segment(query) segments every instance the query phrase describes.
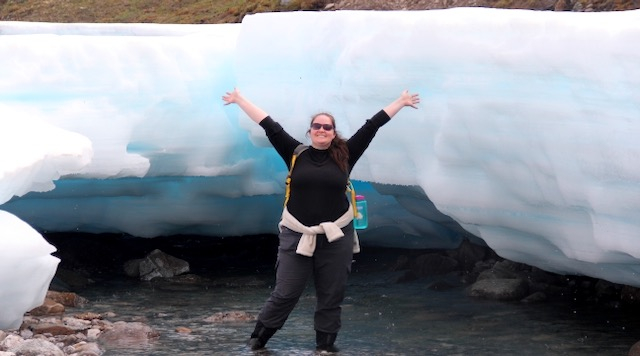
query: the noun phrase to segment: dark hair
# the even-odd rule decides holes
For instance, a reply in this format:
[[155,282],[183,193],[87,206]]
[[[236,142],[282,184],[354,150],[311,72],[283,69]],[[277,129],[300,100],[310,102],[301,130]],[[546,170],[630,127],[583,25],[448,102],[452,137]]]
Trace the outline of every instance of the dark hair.
[[[311,125],[317,117],[321,115],[329,117],[334,127],[335,137],[334,137],[328,150],[331,157],[338,166],[343,172],[348,173],[348,165],[349,153],[346,141],[339,133],[337,130],[334,116],[326,112],[321,112],[312,116],[311,121]],[[310,130],[306,132],[309,134]]]

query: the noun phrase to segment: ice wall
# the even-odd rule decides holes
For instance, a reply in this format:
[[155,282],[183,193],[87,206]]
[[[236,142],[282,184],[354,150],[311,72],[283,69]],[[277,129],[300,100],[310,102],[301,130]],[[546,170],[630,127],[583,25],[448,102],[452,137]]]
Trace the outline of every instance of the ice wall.
[[[279,108],[277,117],[302,117],[306,111],[329,107],[337,117],[346,118],[346,134],[355,131],[362,117],[382,106],[383,98],[405,86],[423,94],[423,110],[406,112],[386,126],[354,172],[354,177],[376,182],[420,186],[439,210],[484,240],[502,256],[553,271],[596,276],[638,286],[639,228],[640,168],[635,163],[640,156],[640,148],[634,144],[640,129],[640,51],[634,44],[640,39],[639,11],[608,13],[566,13],[484,9],[455,9],[423,12],[375,13],[342,12],[329,15],[305,13],[272,22],[274,17],[258,16],[246,18],[238,43],[239,81],[245,92]],[[251,54],[260,53],[261,66],[250,66]],[[303,131],[304,122],[299,122],[297,131]],[[254,128],[254,137],[259,140],[260,132]],[[298,87],[310,87],[314,90],[300,91]],[[267,41],[284,37],[288,41]],[[261,89],[271,87],[266,95]]]
[[640,12],[590,13],[547,12],[474,8],[409,12],[309,12],[248,15],[242,24],[197,26],[165,25],[66,25],[1,23],[0,45],[0,59],[0,124],[3,131],[22,115],[36,115],[57,128],[82,135],[92,143],[93,159],[73,174],[66,174],[49,193],[31,193],[1,206],[38,229],[56,231],[121,232],[150,237],[178,233],[233,235],[274,232],[281,206],[285,165],[269,146],[262,131],[234,107],[223,107],[219,96],[236,86],[302,141],[312,113],[330,110],[338,119],[338,128],[345,137],[405,89],[421,93],[423,100],[420,110],[405,109],[382,129],[352,174],[370,200],[371,228],[363,233],[363,244],[402,247],[453,247],[462,239],[458,224],[484,240],[502,256],[556,272],[584,274],[636,286],[640,245],[638,226],[640,169],[635,163],[640,154],[635,141],[640,129],[640,47],[634,45],[640,38]]

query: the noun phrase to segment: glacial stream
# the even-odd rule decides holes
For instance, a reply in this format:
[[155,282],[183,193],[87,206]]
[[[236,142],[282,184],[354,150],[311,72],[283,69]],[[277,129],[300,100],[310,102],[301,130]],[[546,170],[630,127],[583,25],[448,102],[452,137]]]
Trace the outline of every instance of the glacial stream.
[[[348,296],[343,306],[343,328],[336,343],[341,349],[341,355],[626,355],[633,344],[640,339],[640,321],[631,313],[620,309],[595,307],[591,304],[566,301],[529,304],[484,300],[467,297],[463,286],[439,291],[428,287],[439,279],[426,278],[404,283],[395,283],[398,273],[379,269],[376,260],[362,261],[356,259],[348,290]],[[314,355],[315,337],[313,328],[314,290],[310,285],[284,327],[270,341],[266,351],[255,353],[244,346],[253,328],[253,322],[236,322],[214,323],[204,320],[218,312],[241,311],[257,314],[272,288],[273,271],[250,272],[217,270],[214,276],[204,276],[208,282],[176,283],[144,282],[122,276],[104,279],[79,293],[91,302],[79,310],[102,313],[110,311],[116,314],[110,321],[142,321],[159,332],[159,337],[147,345],[127,345],[106,350],[105,356],[136,355],[172,356],[179,355]],[[191,332],[176,332],[180,327],[188,328]]]

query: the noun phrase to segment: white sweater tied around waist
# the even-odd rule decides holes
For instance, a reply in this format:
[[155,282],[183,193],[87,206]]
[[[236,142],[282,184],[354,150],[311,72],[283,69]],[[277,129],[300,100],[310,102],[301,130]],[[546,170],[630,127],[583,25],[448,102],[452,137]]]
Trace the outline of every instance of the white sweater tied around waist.
[[[281,232],[283,226],[291,230],[302,234],[296,249],[296,253],[308,257],[312,257],[316,247],[316,238],[318,234],[325,234],[330,243],[345,236],[341,229],[351,223],[353,219],[353,209],[350,205],[348,210],[334,222],[324,222],[314,226],[307,226],[301,223],[292,215],[288,211],[285,206],[282,215],[282,219],[277,226]],[[353,241],[353,253],[359,253],[360,249],[359,240],[356,232],[354,228]]]

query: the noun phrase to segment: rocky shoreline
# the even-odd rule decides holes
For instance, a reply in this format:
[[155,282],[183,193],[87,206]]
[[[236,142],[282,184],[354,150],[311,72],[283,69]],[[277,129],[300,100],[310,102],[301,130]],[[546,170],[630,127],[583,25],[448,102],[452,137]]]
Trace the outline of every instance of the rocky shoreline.
[[443,9],[459,7],[494,7],[514,9],[524,9],[548,11],[572,11],[579,12],[602,11],[617,11],[637,9],[640,8],[640,4],[636,1],[581,0],[539,0],[535,1],[525,0],[506,0],[502,1],[490,0],[339,0],[328,4],[326,9],[345,10],[426,10]]
[[[432,281],[428,288],[438,290],[461,288],[469,298],[491,299],[505,302],[538,303],[562,300],[569,302],[590,303],[601,308],[637,310],[640,305],[640,289],[585,277],[555,275],[536,268],[499,258],[491,249],[464,241],[458,249],[447,251],[399,251],[395,254],[385,254],[384,250],[370,251],[371,258],[378,260],[386,259],[387,263],[377,263],[374,268],[395,271],[397,277],[393,283],[402,283],[427,279]],[[126,344],[145,345],[159,337],[159,333],[143,321],[128,321],[118,320],[118,310],[101,314],[91,311],[91,301],[81,296],[82,285],[92,283],[92,278],[99,278],[107,266],[86,266],[78,268],[78,260],[73,261],[68,256],[59,270],[43,305],[26,313],[20,329],[0,331],[0,356],[38,355],[65,356],[100,356],[107,350]],[[154,249],[143,256],[119,262],[116,269],[130,278],[145,282],[181,284],[217,283],[194,273],[187,260],[170,255],[159,249]],[[217,323],[250,321],[256,319],[252,312],[231,310],[208,316],[207,322]],[[245,254],[241,264],[249,263],[254,268],[272,268],[270,259],[262,260],[247,260]],[[238,257],[238,250],[232,248],[211,258],[220,259],[222,255],[227,264]],[[273,248],[273,240],[265,237],[262,248]],[[636,344],[630,350],[629,355],[640,355],[640,345]],[[189,327],[176,328],[175,333],[190,333]],[[129,250],[132,255],[145,249],[140,247]],[[78,293],[67,290],[70,286],[79,289]],[[76,270],[66,269],[67,265],[76,266]],[[94,275],[86,276],[87,270],[93,270]],[[61,251],[67,256],[74,255],[68,251]],[[79,310],[83,312],[70,313],[66,310]],[[148,240],[140,243],[148,244]]]
[[[106,350],[124,348],[134,345],[138,348],[144,347],[160,337],[159,333],[151,326],[142,321],[113,321],[119,317],[115,312],[97,313],[89,311],[67,315],[66,308],[90,307],[90,302],[74,293],[49,291],[43,305],[32,310],[25,315],[23,322],[18,330],[0,331],[0,356],[101,356]],[[216,323],[239,322],[253,321],[256,316],[248,312],[230,311],[216,313],[206,318],[205,322]],[[187,334],[192,331],[186,327],[178,327],[174,332]]]

